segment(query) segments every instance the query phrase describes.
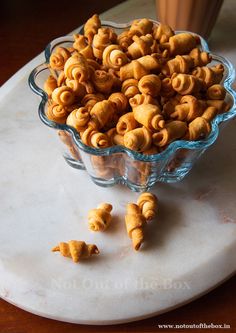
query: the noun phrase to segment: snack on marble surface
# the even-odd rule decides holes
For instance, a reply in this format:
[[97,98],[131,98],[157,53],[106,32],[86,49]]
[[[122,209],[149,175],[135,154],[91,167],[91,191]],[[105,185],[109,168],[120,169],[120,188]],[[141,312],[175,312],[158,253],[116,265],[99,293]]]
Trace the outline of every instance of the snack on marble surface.
[[141,212],[139,206],[133,203],[129,203],[127,206],[127,212],[125,216],[125,222],[128,235],[131,239],[132,240],[133,248],[137,251],[140,247],[144,239],[144,234],[143,229],[146,222],[144,217]]
[[149,221],[155,218],[157,213],[158,205],[158,200],[156,196],[152,193],[148,192],[144,192],[138,197],[137,204],[141,210],[142,214],[146,220],[147,221]]
[[99,251],[96,245],[92,244],[87,244],[83,241],[72,240],[67,243],[65,242],[60,242],[56,247],[52,248],[52,252],[57,252],[58,250],[61,254],[63,256],[71,258],[74,262],[78,262],[81,260],[86,259],[90,257],[95,254],[99,254]]
[[108,203],[101,203],[97,208],[93,209],[90,210],[88,214],[88,219],[89,229],[92,231],[102,231],[106,230],[109,226],[111,222],[111,217],[112,205]]

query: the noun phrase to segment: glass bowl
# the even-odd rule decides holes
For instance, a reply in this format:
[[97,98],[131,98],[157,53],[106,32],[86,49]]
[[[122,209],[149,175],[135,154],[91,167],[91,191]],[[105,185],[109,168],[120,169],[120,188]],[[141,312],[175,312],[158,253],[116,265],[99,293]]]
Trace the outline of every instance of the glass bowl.
[[[73,128],[65,124],[59,124],[48,119],[45,112],[47,107],[48,97],[46,93],[43,89],[44,82],[50,73],[48,67],[49,59],[51,54],[56,47],[61,46],[67,47],[72,45],[73,41],[73,36],[64,36],[54,40],[45,48],[45,63],[38,66],[32,71],[29,77],[29,84],[31,89],[42,98],[38,109],[39,117],[44,124],[56,130],[62,147],[62,152],[65,159],[69,165],[77,169],[86,170],[89,175],[96,184],[105,187],[112,186],[116,184],[123,184],[134,191],[145,191],[149,189],[157,182],[165,182],[167,183],[180,181],[188,174],[197,160],[216,140],[219,134],[219,124],[224,122],[236,116],[236,94],[231,86],[235,78],[235,71],[231,63],[227,59],[211,53],[212,59],[211,64],[223,64],[225,70],[222,84],[225,88],[227,92],[227,96],[226,100],[230,103],[231,107],[229,111],[225,113],[217,115],[212,122],[212,131],[206,138],[196,141],[177,140],[171,143],[163,152],[152,155],[142,155],[123,146],[114,146],[107,148],[101,149],[89,147],[82,142],[78,132]],[[131,23],[119,24],[108,21],[102,21],[102,26],[114,28],[119,33],[130,27]],[[199,36],[201,44],[200,47],[203,51],[210,52],[207,43],[203,38]],[[81,27],[77,33],[83,34],[83,27]],[[156,20],[153,24],[160,24]]]

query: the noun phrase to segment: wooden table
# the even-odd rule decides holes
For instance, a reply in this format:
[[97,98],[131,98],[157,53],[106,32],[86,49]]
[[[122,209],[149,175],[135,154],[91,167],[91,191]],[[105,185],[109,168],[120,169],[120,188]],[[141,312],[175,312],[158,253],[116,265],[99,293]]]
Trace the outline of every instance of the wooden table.
[[[1,67],[0,84],[2,84],[26,63],[42,51],[47,43],[51,40],[57,37],[68,33],[81,24],[92,14],[96,12],[100,13],[123,1],[121,0],[105,0],[101,1],[73,0],[69,2],[62,2],[57,5],[53,2],[43,0],[36,2],[28,0],[21,1],[13,0],[2,0],[0,14],[1,30],[0,39],[1,46],[0,59]],[[172,328],[168,329],[161,329],[157,325],[192,324],[226,324],[232,327],[227,331],[232,331],[236,330],[236,277],[233,277],[227,281],[216,289],[197,300],[170,312],[145,320],[128,324],[101,327],[93,326],[85,326],[66,323],[43,318],[26,312],[0,299],[0,333],[19,333],[76,332],[152,332],[163,331],[178,332],[181,330]],[[194,331],[201,331],[197,329]]]

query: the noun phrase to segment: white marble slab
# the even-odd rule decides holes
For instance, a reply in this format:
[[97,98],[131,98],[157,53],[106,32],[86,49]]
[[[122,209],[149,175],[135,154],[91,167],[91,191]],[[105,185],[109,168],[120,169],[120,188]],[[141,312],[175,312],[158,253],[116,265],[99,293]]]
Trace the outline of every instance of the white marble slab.
[[[236,249],[236,185],[236,142],[235,138],[236,124],[235,120],[228,124],[215,144],[201,159],[188,177],[179,184],[159,184],[153,190],[160,199],[159,217],[146,228],[146,241],[141,251],[137,253],[133,251],[125,230],[124,222],[125,206],[128,201],[135,201],[138,195],[121,186],[106,189],[95,186],[85,172],[73,169],[66,164],[58,151],[55,133],[40,122],[37,113],[38,98],[32,94],[27,84],[27,77],[32,68],[43,60],[42,54],[20,71],[1,88],[0,110],[1,114],[0,131],[1,170],[0,187],[0,294],[5,300],[29,311],[43,316],[70,322],[89,324],[106,324],[132,321],[163,312],[190,301],[211,289],[233,274],[236,267],[235,253]],[[100,256],[78,265],[56,253],[51,253],[50,249],[60,241],[66,241],[72,239],[78,239],[96,243],[101,252]],[[86,222],[88,210],[96,206],[101,201],[108,201],[114,205],[114,215],[113,224],[106,233],[89,233]],[[102,15],[102,18],[122,21],[141,16],[154,17],[153,1],[131,0]],[[226,55],[235,63],[236,57],[232,54],[235,44],[229,44],[228,48],[219,50],[222,55]],[[217,24],[223,24],[229,5],[235,6],[233,1],[227,1]],[[212,36],[212,43],[220,37],[214,32]]]

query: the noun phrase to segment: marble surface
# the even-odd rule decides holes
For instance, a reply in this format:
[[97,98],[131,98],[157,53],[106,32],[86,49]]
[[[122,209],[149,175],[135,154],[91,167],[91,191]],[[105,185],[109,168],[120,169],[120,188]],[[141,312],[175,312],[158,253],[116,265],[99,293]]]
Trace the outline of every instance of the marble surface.
[[[213,288],[235,272],[236,264],[236,208],[235,204],[236,190],[235,184],[236,174],[236,143],[235,138],[236,120],[231,121],[226,127],[222,128],[220,137],[214,145],[199,161],[189,176],[180,183],[170,185],[166,184],[158,184],[153,190],[160,199],[159,217],[146,227],[146,241],[141,251],[137,253],[133,251],[124,226],[125,206],[127,202],[136,201],[138,195],[121,186],[106,189],[95,186],[84,171],[79,171],[69,167],[58,152],[56,134],[40,122],[37,113],[38,98],[28,89],[27,78],[30,71],[44,59],[40,55],[20,71],[1,88],[0,110],[1,114],[0,133],[1,164],[0,193],[0,297],[24,309],[43,316],[76,323],[105,324],[125,322],[143,318],[169,310],[193,299]],[[66,241],[72,239],[79,239],[97,244],[101,252],[99,256],[77,265],[56,253],[51,253],[50,249],[60,241]],[[122,21],[143,16],[154,17],[154,1],[131,0],[103,14],[102,18]],[[102,201],[112,202],[114,218],[110,229],[103,233],[91,233],[87,227],[87,211],[95,206]],[[226,1],[211,39],[214,50],[236,63],[235,44],[220,39],[220,32],[231,12],[229,8],[235,5],[233,1]]]

